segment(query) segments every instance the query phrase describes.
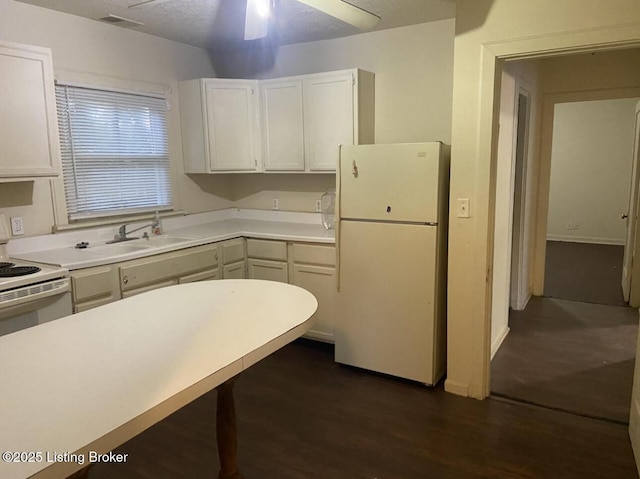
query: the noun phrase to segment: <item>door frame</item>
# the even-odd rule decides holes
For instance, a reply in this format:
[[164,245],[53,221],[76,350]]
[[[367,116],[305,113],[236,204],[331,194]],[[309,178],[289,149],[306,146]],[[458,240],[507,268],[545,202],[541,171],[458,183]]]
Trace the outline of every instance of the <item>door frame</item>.
[[623,263],[622,280],[623,298],[633,306],[638,307],[638,292],[633,290],[633,274],[640,275],[637,264],[634,272],[633,259],[639,251],[637,241],[637,220],[639,204],[638,203],[638,191],[640,176],[640,165],[638,164],[640,160],[640,100],[636,106],[634,120],[634,143],[632,155],[632,182],[629,197],[629,203],[627,213],[627,229],[625,241]]
[[[490,364],[491,352],[492,270],[493,244],[495,232],[495,219],[494,215],[495,197],[497,125],[499,107],[495,102],[500,86],[500,60],[534,59],[565,54],[594,52],[612,49],[640,47],[640,25],[631,24],[599,28],[597,38],[589,29],[553,34],[547,34],[517,39],[481,42],[479,50],[479,84],[475,122],[477,126],[473,132],[475,140],[474,152],[475,162],[478,167],[475,176],[476,189],[479,200],[478,208],[479,222],[486,222],[487,237],[480,242],[483,254],[481,267],[483,277],[469,277],[453,290],[455,295],[465,285],[482,280],[483,286],[475,291],[483,300],[482,309],[466,321],[458,323],[457,316],[467,311],[463,308],[453,308],[450,301],[448,305],[450,315],[456,316],[456,323],[449,320],[448,359],[449,376],[445,382],[445,390],[460,395],[482,399],[488,397],[490,390]],[[450,282],[462,277],[458,274],[450,274]],[[463,361],[452,359],[465,357]]]

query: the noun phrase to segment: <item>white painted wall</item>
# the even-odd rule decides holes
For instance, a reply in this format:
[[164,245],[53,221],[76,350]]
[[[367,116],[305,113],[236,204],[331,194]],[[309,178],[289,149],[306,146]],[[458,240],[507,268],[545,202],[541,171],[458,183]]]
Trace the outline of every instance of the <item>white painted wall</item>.
[[[556,104],[554,116],[547,238],[553,240],[608,244],[624,244],[626,235],[626,222],[620,218],[628,209],[634,130],[635,108],[638,98],[566,103]],[[569,224],[577,229],[568,229]]]
[[[9,0],[0,0],[0,40],[48,47],[52,49],[54,69],[58,73],[62,71],[106,82],[134,82],[164,85],[170,89],[169,100],[173,106],[168,115],[170,153],[176,181],[176,206],[189,212],[207,211],[226,207],[231,204],[230,183],[223,177],[192,178],[185,175],[182,164],[182,147],[177,96],[177,81],[187,79],[214,75],[214,70],[207,51],[190,46],[83,18]],[[22,216],[27,236],[50,233],[54,223],[52,194],[49,180],[37,180],[33,183],[1,184],[0,189],[0,212],[8,216]]]
[[[338,39],[284,46],[273,52],[265,51],[219,56],[215,59],[222,75],[237,78],[270,78],[353,68],[359,68],[375,73],[375,143],[415,142],[438,140],[451,144],[451,126],[454,20],[444,20],[423,24],[362,34]],[[271,175],[234,177],[234,197],[239,207],[271,209],[271,197],[281,197],[281,209],[313,211],[314,200],[336,181],[333,175],[321,175],[317,178],[296,179],[294,185]]]

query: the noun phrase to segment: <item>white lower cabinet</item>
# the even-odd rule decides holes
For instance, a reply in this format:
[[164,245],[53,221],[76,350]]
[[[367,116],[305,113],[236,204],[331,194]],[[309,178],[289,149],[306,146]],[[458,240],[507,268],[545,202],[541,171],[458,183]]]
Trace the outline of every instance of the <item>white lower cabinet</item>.
[[334,343],[334,325],[336,290],[336,254],[334,245],[322,245],[303,243],[292,243],[289,248],[291,261],[290,272],[291,270],[290,283],[301,287],[312,293],[318,301],[318,308],[314,316],[312,326],[304,337]]
[[293,284],[308,290],[317,298],[318,306],[311,329],[305,334],[306,338],[333,343],[336,284],[336,266],[335,246],[270,240],[237,238],[220,242],[137,259],[116,264],[84,269],[71,272],[73,307],[74,312],[81,312],[123,298],[171,285],[207,280],[248,278],[275,281]]
[[246,263],[245,240],[244,238],[236,238],[219,243],[220,256],[222,260],[222,278],[227,279],[242,279],[246,278]]
[[234,263],[223,265],[223,279],[244,279],[246,276],[246,271],[245,260]]
[[305,265],[293,264],[293,276],[290,282],[307,290],[315,296],[318,302],[318,308],[313,320],[312,328],[306,333],[306,337],[327,342],[333,342],[334,321],[335,307],[335,295],[336,273],[335,267],[320,266],[314,265]]
[[288,267],[286,262],[248,258],[248,268],[249,278],[282,282],[287,283],[288,281]]
[[120,299],[121,297],[118,279],[118,269],[112,265],[106,265],[71,272],[72,298],[73,312],[76,313],[88,310]]

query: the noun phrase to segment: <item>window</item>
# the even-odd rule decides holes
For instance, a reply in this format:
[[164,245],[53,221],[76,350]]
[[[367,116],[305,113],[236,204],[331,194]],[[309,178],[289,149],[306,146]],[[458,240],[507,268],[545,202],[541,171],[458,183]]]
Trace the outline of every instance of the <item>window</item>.
[[166,117],[166,103],[164,98],[57,84],[56,94],[62,158],[64,188],[69,221],[108,216],[171,209],[172,204],[170,164],[168,151]]

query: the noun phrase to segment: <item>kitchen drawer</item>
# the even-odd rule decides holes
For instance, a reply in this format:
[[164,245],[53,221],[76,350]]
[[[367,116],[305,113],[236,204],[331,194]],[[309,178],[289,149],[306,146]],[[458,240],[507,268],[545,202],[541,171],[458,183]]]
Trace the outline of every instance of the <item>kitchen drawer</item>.
[[205,270],[210,270],[218,267],[218,245],[212,244],[160,255],[127,262],[120,267],[120,284],[122,291],[128,291],[144,285],[161,281],[166,279],[179,277]]
[[207,280],[212,280],[219,279],[219,269],[209,270],[185,276],[180,277],[178,280],[178,284],[181,284],[193,282]]
[[139,294],[157,289],[168,286],[175,285],[179,282],[175,279],[171,280],[153,284],[142,287],[132,290],[124,292],[122,294],[123,299],[134,296]]
[[247,239],[247,256],[251,258],[257,258],[281,261],[287,261],[287,249],[286,242],[280,241],[263,240],[253,239]]
[[107,304],[121,298],[111,295],[109,296],[92,300],[73,305],[73,313],[79,313],[100,306]]
[[73,273],[71,277],[72,283],[73,302],[79,302],[101,296],[111,295],[115,287],[117,290],[117,284],[114,285],[114,273],[111,267],[106,267],[90,268],[90,269]]
[[234,263],[238,261],[243,261],[245,256],[244,239],[242,238],[226,241],[221,243],[222,251],[222,258],[223,264],[227,264]]
[[292,246],[293,263],[317,264],[321,265],[334,266],[336,265],[336,254],[334,246],[317,245],[313,244],[294,243]]

